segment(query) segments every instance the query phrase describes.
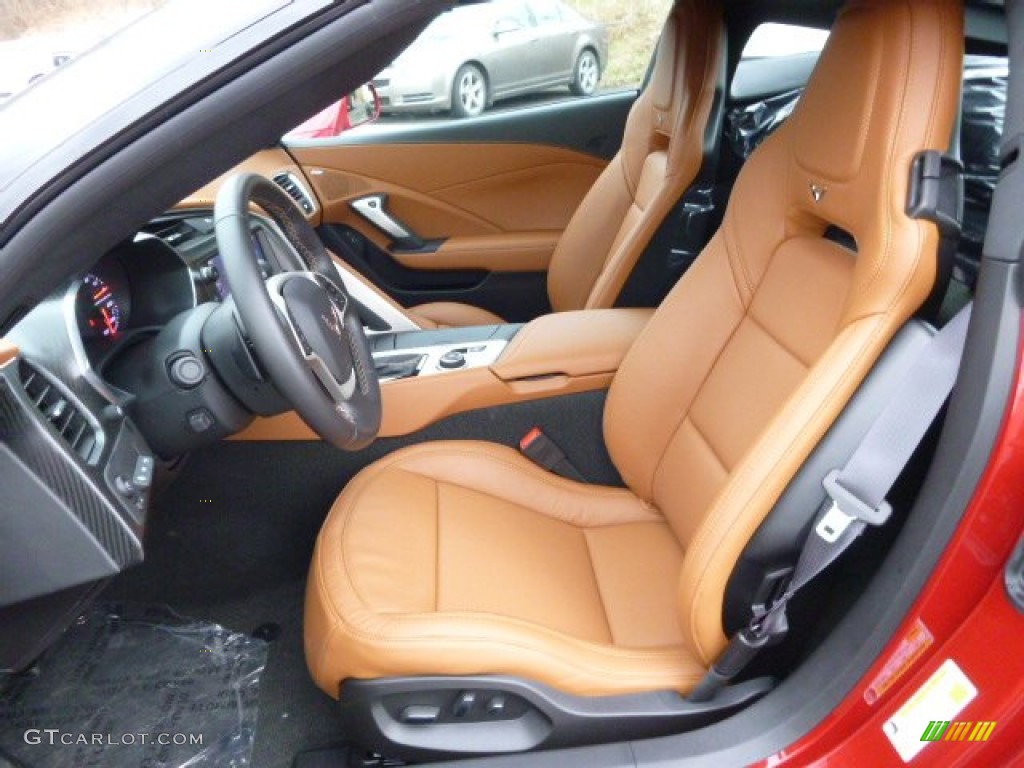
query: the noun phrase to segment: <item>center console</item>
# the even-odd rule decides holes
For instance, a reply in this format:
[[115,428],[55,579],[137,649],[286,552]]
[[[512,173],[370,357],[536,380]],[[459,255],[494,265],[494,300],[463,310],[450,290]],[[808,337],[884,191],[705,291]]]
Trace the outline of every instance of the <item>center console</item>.
[[[654,311],[643,309],[605,309],[565,312],[543,316],[523,325],[499,325],[375,334],[369,337],[376,369],[381,382],[383,409],[380,437],[408,435],[452,415],[466,411],[607,388],[631,346]],[[236,437],[245,440],[315,440],[319,438],[292,412],[257,421]]]
[[524,326],[514,324],[450,329],[410,331],[397,333],[379,334],[369,337],[377,374],[381,383],[415,377],[424,377],[489,366],[498,360],[508,344]]

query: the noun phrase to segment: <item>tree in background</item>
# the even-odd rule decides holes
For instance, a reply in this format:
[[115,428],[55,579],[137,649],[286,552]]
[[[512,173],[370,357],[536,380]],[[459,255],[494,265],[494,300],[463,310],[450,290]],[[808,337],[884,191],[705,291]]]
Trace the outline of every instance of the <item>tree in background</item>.
[[672,4],[672,0],[565,0],[566,4],[572,7],[587,18],[603,22],[607,27],[609,35],[609,61],[602,77],[602,87],[607,88],[638,85],[642,80],[650,62],[650,58],[664,21]]

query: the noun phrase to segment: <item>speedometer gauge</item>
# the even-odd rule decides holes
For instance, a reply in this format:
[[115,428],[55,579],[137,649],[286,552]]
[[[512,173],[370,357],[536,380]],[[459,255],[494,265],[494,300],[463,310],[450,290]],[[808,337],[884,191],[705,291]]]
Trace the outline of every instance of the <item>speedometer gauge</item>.
[[78,303],[83,313],[82,318],[91,334],[112,338],[116,337],[121,328],[123,319],[123,309],[109,283],[91,272],[84,277]]

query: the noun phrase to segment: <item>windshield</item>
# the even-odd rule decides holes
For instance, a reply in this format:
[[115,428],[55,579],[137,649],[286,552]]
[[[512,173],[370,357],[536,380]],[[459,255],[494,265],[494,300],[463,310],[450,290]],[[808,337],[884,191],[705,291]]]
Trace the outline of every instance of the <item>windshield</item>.
[[49,0],[0,0],[0,29],[10,38],[5,40],[0,72],[11,80],[11,93],[0,106],[0,221],[0,228],[18,202],[15,182],[31,169],[41,179],[28,185],[28,192],[67,166],[55,161],[50,169],[43,160],[55,150],[73,148],[80,157],[92,148],[89,128],[108,117],[126,125],[144,114],[144,102],[154,105],[166,96],[172,74],[186,81],[202,77],[226,55],[218,47],[278,9],[291,5],[288,0]]
[[166,4],[167,0],[53,0],[48,2],[5,0],[0,5],[0,102],[4,102],[38,82],[144,15]]

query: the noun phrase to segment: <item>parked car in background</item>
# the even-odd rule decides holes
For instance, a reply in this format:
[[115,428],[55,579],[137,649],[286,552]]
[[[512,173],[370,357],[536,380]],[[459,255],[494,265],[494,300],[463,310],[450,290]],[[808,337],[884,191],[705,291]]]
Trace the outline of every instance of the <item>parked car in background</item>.
[[559,86],[568,86],[574,95],[589,96],[596,91],[608,57],[608,34],[604,25],[585,18],[558,0],[497,0],[482,4],[457,8],[437,18],[406,51],[372,81],[381,96],[383,113],[413,113],[449,111],[456,117],[479,116],[497,100]]

